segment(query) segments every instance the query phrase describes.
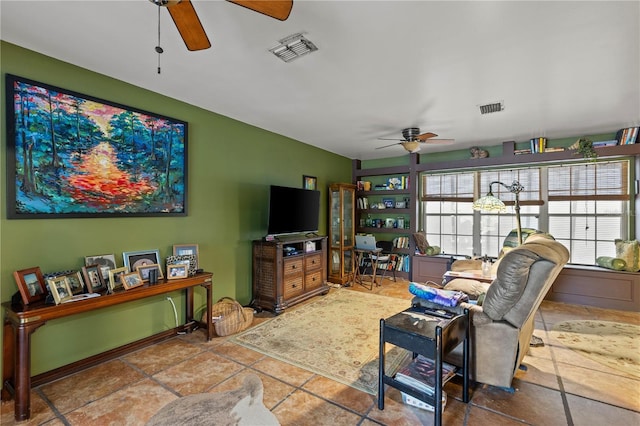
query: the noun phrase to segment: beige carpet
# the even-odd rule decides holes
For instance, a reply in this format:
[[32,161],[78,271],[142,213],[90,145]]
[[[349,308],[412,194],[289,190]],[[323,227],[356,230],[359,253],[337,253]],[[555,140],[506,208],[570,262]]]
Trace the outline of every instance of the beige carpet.
[[[345,384],[373,395],[377,394],[379,335],[379,321],[409,307],[410,301],[343,289],[339,289],[326,296],[318,296],[318,300],[285,313],[248,330],[231,339],[235,342],[259,352]],[[405,351],[399,349],[387,344],[386,371],[396,370],[409,354]]]
[[640,378],[640,327],[632,324],[594,320],[574,320],[561,322],[554,325],[551,332],[552,337],[567,347],[590,359],[614,369],[622,371],[634,376]]

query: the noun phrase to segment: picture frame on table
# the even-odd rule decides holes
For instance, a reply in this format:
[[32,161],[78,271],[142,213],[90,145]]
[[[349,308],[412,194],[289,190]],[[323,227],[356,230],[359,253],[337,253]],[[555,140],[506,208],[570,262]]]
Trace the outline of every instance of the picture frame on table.
[[99,265],[102,277],[104,283],[107,283],[109,278],[109,270],[114,269],[117,267],[115,256],[114,254],[106,254],[102,255],[86,256],[85,259],[85,266],[95,265],[95,264]]
[[128,268],[130,272],[131,271],[135,271],[139,266],[144,266],[156,264],[160,264],[160,257],[158,248],[151,250],[135,251],[127,252],[123,252],[123,260],[124,266]]
[[[187,209],[188,123],[184,121],[7,73],[5,80],[7,122],[13,124],[7,127],[7,219],[90,218],[121,217],[165,217],[186,216]],[[55,167],[51,167],[51,127],[55,121],[56,139],[65,142],[56,145]],[[65,170],[65,179],[60,179],[60,170]],[[29,135],[30,143],[25,143],[24,136]],[[25,99],[29,99],[28,107],[24,106]]]
[[80,271],[75,271],[64,275],[67,279],[72,295],[82,294],[85,293],[85,288],[86,290],[85,284]]
[[317,177],[307,175],[303,175],[303,189],[310,190],[316,190],[317,188]]
[[137,270],[133,272],[125,273],[121,275],[121,281],[125,290],[127,290],[138,287],[142,286],[144,284],[141,275]]
[[170,265],[167,265],[167,280],[176,279],[187,278],[189,274],[189,265],[185,264],[174,264]]
[[109,281],[108,288],[111,293],[116,291],[123,290],[124,286],[122,280],[122,276],[128,273],[129,271],[128,267],[124,266],[126,267],[122,267],[109,270]]
[[157,278],[160,279],[164,279],[164,277],[162,269],[159,264],[151,264],[153,265],[148,265],[138,266],[136,270],[138,271],[144,283],[145,282],[149,282],[149,275],[150,271],[155,270],[159,271],[156,273],[158,274]]
[[82,272],[85,284],[87,288],[87,292],[92,293],[96,293],[107,290],[107,287],[101,271],[100,265],[96,264],[92,264],[94,265],[89,265],[82,268]]
[[[191,276],[195,275],[197,270],[197,261],[195,255],[173,255],[167,257],[166,261],[167,269],[169,265],[182,264],[188,266],[188,275]],[[168,272],[167,277],[168,279]]]
[[22,298],[23,304],[27,305],[45,299],[47,295],[46,287],[43,275],[39,267],[33,267],[13,272],[15,280]]
[[195,255],[195,269],[198,269],[199,261],[199,244],[180,244],[178,245],[173,245],[173,255]]
[[56,305],[61,303],[66,300],[72,297],[72,291],[69,285],[68,279],[66,275],[62,275],[47,279],[48,280],[49,289],[53,297],[54,301]]

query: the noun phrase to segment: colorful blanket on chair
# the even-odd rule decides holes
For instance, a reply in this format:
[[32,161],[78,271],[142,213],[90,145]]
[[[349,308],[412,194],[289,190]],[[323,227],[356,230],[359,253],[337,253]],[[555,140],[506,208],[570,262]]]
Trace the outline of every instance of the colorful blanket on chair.
[[409,289],[410,293],[421,298],[446,307],[454,307],[461,303],[469,300],[468,295],[460,291],[438,289],[434,288],[414,282],[410,282]]

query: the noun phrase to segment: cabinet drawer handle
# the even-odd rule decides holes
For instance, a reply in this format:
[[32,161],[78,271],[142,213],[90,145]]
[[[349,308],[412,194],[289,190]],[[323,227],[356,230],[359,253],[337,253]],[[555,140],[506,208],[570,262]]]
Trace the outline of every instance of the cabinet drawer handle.
[[292,269],[296,269],[296,265],[292,265],[291,268]]

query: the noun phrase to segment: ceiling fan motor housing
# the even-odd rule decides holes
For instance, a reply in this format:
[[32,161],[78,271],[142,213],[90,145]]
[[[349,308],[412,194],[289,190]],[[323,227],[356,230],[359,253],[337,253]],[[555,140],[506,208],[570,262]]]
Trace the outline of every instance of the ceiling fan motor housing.
[[405,140],[408,141],[415,141],[420,134],[420,129],[415,127],[411,127],[413,128],[409,128],[403,129],[402,134]]

